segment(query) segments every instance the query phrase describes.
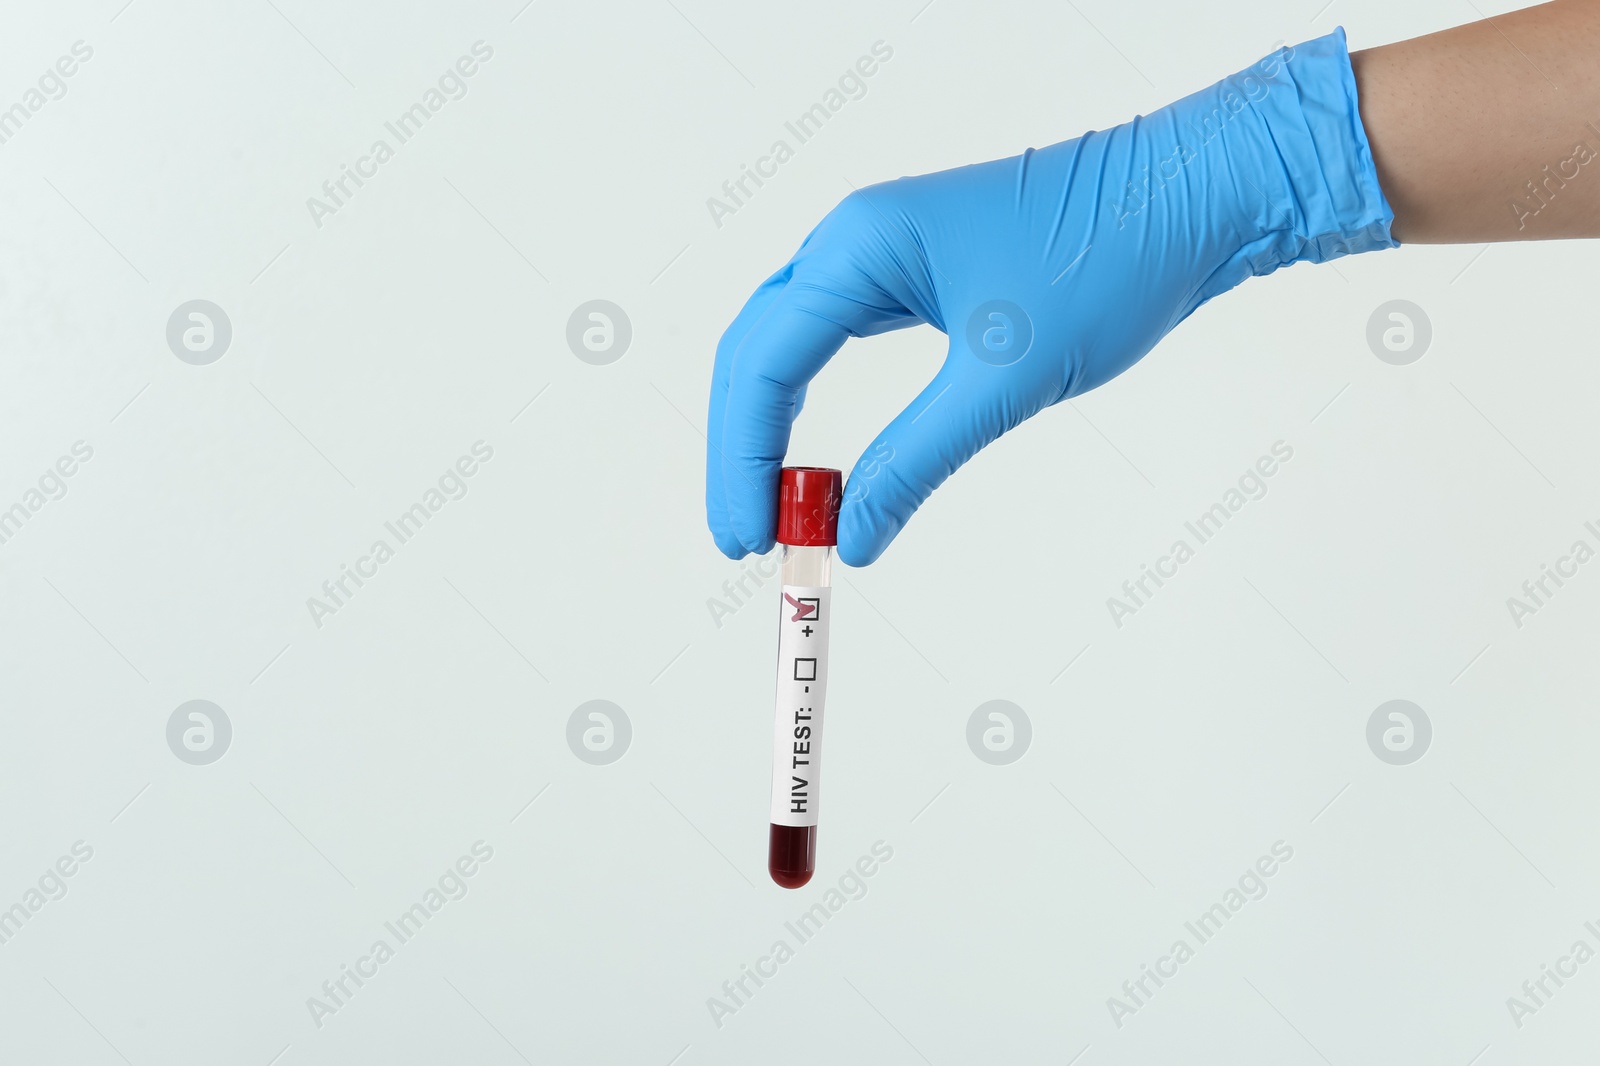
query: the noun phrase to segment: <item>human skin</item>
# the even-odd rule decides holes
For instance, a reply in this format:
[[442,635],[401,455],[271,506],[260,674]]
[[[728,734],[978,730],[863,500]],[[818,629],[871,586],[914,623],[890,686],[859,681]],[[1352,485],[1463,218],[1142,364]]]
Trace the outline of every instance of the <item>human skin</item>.
[[1410,40],[1352,53],[1362,116],[1383,190],[1394,211],[1393,236],[1402,243],[1472,243],[1600,237],[1600,1],[1558,0]]

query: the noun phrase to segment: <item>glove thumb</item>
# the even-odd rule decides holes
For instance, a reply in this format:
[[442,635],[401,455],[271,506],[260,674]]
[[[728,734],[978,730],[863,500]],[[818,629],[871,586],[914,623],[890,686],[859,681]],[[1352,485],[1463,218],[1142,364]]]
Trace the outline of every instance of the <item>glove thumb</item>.
[[981,373],[995,369],[953,353],[927,387],[881,433],[852,469],[842,503],[838,529],[838,556],[846,565],[863,566],[875,562],[930,494],[974,454],[1033,412],[1023,412],[1019,402],[1002,391],[999,378]]

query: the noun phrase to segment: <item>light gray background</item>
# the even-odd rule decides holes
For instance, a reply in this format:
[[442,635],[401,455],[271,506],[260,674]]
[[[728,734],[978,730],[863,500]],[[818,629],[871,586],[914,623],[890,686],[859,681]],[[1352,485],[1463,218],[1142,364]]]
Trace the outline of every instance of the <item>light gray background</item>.
[[[1358,49],[1478,18],[1473,2],[1004,3],[830,0],[797,10],[710,0],[321,5],[298,0],[104,0],[5,9],[0,106],[9,105],[80,38],[95,55],[0,152],[0,506],[10,506],[80,438],[95,456],[1,551],[0,908],[80,839],[95,855],[0,952],[0,1061],[81,1064],[971,1062],[1543,1063],[1597,1054],[1600,963],[1590,964],[1519,1030],[1504,1003],[1600,917],[1595,655],[1600,565],[1589,565],[1519,630],[1504,602],[1597,519],[1592,244],[1417,248],[1286,270],[1215,301],[1116,383],[1024,424],[951,479],[877,565],[839,573],[818,880],[790,894],[765,879],[774,585],[717,627],[706,604],[741,568],[716,554],[702,520],[704,402],[715,340],[748,294],[851,186],[1015,153],[1143,112],[1340,23]],[[847,467],[938,366],[944,339],[923,328],[851,346],[813,387],[791,459]],[[1279,439],[1295,456],[1230,526],[1120,630],[1104,603]],[[337,615],[314,627],[305,602],[481,438],[495,459]],[[304,204],[480,38],[496,50],[468,87],[320,230]],[[717,229],[704,203],[881,38],[895,57],[747,206]],[[495,858],[343,1008],[316,1028],[305,1003],[480,838]],[[1105,1005],[1280,838],[1295,858],[1121,1030]],[[895,856],[738,1014],[714,1026],[706,1004],[879,839]],[[232,319],[232,347],[209,367],[181,363],[165,345],[167,316],[190,299],[214,300]],[[623,306],[635,333],[622,360],[593,367],[567,350],[567,316],[591,298]],[[1420,762],[1391,767],[1366,746],[1367,717],[1397,697],[1425,708],[1435,736]],[[167,718],[191,698],[224,707],[234,736],[219,762],[189,766],[166,747]],[[591,698],[624,707],[634,736],[620,761],[590,766],[566,746],[568,715]],[[1364,339],[1373,309],[1395,298],[1424,308],[1434,341],[1418,363],[1386,365]],[[1023,759],[990,766],[967,748],[968,716],[993,698],[1024,707],[1034,735]]]

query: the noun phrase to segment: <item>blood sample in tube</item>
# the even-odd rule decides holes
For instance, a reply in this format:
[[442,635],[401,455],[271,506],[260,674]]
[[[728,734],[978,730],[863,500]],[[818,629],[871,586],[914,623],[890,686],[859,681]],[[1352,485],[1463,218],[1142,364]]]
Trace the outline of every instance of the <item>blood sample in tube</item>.
[[842,472],[834,468],[784,467],[780,477],[777,542],[781,547],[781,587],[768,870],[775,884],[789,889],[804,886],[814,873],[821,777],[821,754],[831,618],[831,553],[837,542],[837,520],[842,494]]

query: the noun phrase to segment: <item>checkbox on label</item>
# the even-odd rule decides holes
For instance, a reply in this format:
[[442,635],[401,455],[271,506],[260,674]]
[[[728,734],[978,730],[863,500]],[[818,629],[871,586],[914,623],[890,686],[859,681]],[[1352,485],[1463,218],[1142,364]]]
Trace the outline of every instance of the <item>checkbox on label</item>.
[[796,658],[794,661],[793,680],[807,682],[816,680],[817,658]]

